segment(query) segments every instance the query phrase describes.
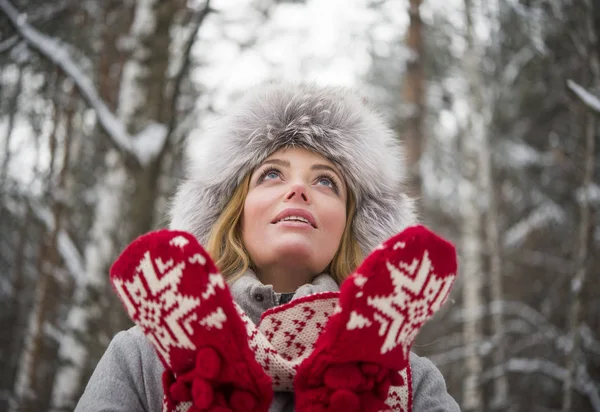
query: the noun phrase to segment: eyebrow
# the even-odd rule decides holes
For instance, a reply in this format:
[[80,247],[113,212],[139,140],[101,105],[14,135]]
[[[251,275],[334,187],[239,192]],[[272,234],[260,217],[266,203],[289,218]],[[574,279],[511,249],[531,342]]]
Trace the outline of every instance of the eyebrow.
[[268,159],[263,162],[263,165],[268,164],[275,164],[284,167],[290,167],[290,162],[285,160],[277,159]]

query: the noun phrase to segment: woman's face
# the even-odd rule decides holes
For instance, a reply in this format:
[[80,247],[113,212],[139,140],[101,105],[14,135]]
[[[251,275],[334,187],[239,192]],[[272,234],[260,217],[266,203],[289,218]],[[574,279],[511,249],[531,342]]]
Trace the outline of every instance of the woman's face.
[[319,154],[300,148],[285,148],[277,151],[267,158],[252,174],[248,193],[245,202],[242,220],[242,234],[243,242],[258,273],[277,267],[283,267],[293,265],[296,269],[302,267],[314,275],[322,273],[330,263],[338,249],[345,226],[347,190],[340,171],[329,161]]

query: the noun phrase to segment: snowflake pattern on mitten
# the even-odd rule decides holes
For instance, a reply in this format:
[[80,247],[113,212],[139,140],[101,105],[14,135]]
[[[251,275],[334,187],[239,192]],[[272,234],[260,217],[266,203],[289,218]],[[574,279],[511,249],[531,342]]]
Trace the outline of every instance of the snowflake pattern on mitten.
[[298,366],[294,384],[296,395],[296,412],[337,411],[342,412],[361,411],[374,412],[391,410],[405,412],[411,411],[412,405],[409,355],[412,343],[420,328],[444,303],[455,280],[457,267],[455,247],[423,226],[414,226],[392,237],[371,253],[354,273],[342,284],[338,307],[315,344],[314,352]]
[[165,368],[163,379],[164,398],[163,412],[238,411],[267,412],[273,396],[271,381],[249,348],[245,324],[239,316],[228,288],[210,257],[191,234],[179,231],[161,230],[140,236],[125,249],[111,268],[109,279],[131,318],[142,330],[154,347]]

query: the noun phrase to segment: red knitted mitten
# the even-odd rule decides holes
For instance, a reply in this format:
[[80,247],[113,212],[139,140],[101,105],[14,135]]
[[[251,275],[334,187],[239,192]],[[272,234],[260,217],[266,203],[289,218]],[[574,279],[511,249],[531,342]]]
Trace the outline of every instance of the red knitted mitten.
[[[371,253],[360,266],[341,286],[339,306],[315,344],[315,350],[298,368],[294,384],[296,392],[296,412],[313,412],[326,411],[345,412],[362,411],[371,412],[390,410],[391,405],[386,405],[391,386],[395,387],[409,385],[399,372],[409,370],[410,347],[420,327],[439,309],[446,299],[454,281],[457,268],[455,247],[421,225],[407,229],[389,239]],[[411,410],[411,395],[403,409]]]
[[185,232],[161,230],[140,236],[126,248],[111,268],[110,277],[113,286],[132,320],[139,325],[156,350],[165,368],[163,376],[164,402],[163,411],[267,411],[273,395],[270,379],[255,359],[254,353],[250,350],[245,327],[236,310],[229,290],[222,276],[209,256],[192,235]]

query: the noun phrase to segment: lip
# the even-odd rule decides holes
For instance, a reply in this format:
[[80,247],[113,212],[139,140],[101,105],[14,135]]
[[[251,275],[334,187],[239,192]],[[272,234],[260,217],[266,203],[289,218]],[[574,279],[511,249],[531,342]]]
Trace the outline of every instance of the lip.
[[317,227],[316,221],[313,215],[309,212],[303,209],[288,208],[282,211],[273,219],[271,223],[274,224],[287,217],[292,216],[297,216],[305,218],[311,225],[315,230]]

